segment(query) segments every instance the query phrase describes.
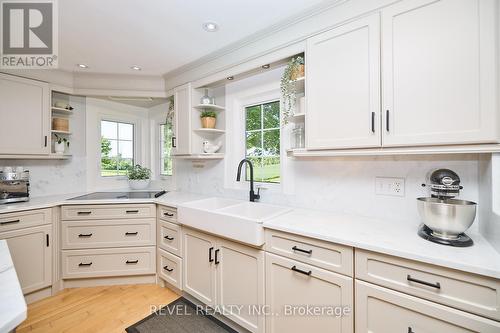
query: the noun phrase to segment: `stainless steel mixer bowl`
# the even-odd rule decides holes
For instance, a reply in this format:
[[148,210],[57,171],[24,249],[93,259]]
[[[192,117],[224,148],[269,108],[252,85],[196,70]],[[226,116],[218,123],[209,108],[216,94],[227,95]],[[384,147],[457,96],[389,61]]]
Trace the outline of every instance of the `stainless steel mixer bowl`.
[[423,223],[432,230],[434,235],[446,239],[456,239],[459,235],[467,230],[473,223],[475,219],[477,205],[475,202],[453,199],[443,199],[424,197],[423,198],[417,198],[418,210]]

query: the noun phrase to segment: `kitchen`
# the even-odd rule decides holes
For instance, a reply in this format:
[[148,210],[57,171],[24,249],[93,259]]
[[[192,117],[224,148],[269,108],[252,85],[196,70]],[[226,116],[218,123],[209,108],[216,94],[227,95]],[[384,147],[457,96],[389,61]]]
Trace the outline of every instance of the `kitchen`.
[[[500,4],[497,0],[254,1],[243,10],[232,2],[218,0],[211,3],[150,0],[140,9],[131,1],[45,1],[52,6],[29,9],[52,18],[52,42],[35,28],[30,32],[50,47],[58,68],[27,68],[2,62],[0,81],[0,282],[0,332],[267,332],[500,332],[500,129],[499,86]],[[4,15],[13,23],[26,2],[0,1]],[[13,33],[2,42],[10,46],[17,35]],[[6,48],[2,55],[20,56]]]

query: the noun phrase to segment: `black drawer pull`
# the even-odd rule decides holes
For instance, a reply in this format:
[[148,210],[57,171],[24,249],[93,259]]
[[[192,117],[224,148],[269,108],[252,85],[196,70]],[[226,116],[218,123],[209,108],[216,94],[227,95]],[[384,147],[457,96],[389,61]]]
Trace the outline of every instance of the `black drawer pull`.
[[305,253],[310,255],[312,254],[312,250],[307,250],[301,249],[296,246],[293,246],[292,249],[294,251]]
[[173,217],[175,215],[173,213],[166,212],[165,211],[164,216],[170,217]]
[[139,210],[127,210],[126,213],[129,214],[134,214],[139,213]]
[[80,263],[79,265],[80,267],[85,266],[91,266],[92,264],[92,262],[88,263]]
[[168,266],[164,266],[163,269],[169,272],[171,272],[175,269],[171,268],[168,268]]
[[126,236],[133,235],[138,235],[138,232],[126,232],[125,234]]
[[126,264],[136,264],[140,261],[138,260],[134,260],[132,261],[128,260],[127,259]]
[[292,270],[299,273],[309,276],[312,274],[312,271],[304,271],[300,269],[298,269],[295,265],[290,269]]
[[390,111],[388,110],[386,110],[386,131],[389,132],[390,132]]
[[164,239],[171,241],[174,240],[174,237],[170,237],[167,235],[168,236],[164,236]]
[[93,212],[89,211],[81,211],[77,212],[77,215],[89,215]]
[[218,254],[220,250],[221,249],[217,249],[216,251],[215,249],[215,263],[217,266],[220,262],[218,259]]
[[372,112],[371,115],[371,129],[372,133],[375,133],[375,112]]
[[407,277],[407,281],[408,281],[420,284],[434,288],[438,289],[442,288],[441,287],[439,282],[435,283],[432,283],[428,282],[413,278],[408,274]]
[[215,248],[211,247],[209,249],[209,262],[213,262],[214,260],[212,256],[212,252],[214,249]]
[[409,328],[408,326],[408,332],[406,333],[415,333],[410,326]]
[[19,223],[21,221],[19,220],[13,220],[11,221],[1,222],[0,225],[4,225],[11,224]]
[[90,233],[88,234],[79,234],[78,237],[81,238],[85,238],[90,237],[94,234]]

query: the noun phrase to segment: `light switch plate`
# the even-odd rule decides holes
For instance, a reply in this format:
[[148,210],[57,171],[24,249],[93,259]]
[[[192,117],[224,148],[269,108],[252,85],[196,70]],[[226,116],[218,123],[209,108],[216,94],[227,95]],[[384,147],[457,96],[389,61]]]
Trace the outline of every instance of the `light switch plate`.
[[377,195],[396,196],[405,197],[405,178],[380,177],[376,177],[375,182],[375,192]]

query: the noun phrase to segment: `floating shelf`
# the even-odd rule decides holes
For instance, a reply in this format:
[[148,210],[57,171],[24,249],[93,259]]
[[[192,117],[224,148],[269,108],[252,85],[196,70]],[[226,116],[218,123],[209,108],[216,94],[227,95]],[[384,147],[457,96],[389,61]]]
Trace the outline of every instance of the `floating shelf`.
[[295,88],[297,93],[303,93],[305,90],[305,77],[302,77],[295,80]]
[[51,130],[51,133],[56,134],[67,135],[71,135],[72,133],[68,131],[67,131]]
[[201,133],[220,134],[218,135],[226,133],[225,132],[225,130],[217,129],[204,128],[200,128],[193,131]]
[[72,155],[61,154],[57,154],[51,153],[52,154],[42,155],[0,155],[0,159],[7,159],[26,160],[66,160],[71,159]]
[[328,150],[321,150],[293,149],[286,150],[289,157],[303,158],[312,157],[335,157],[358,156],[380,156],[403,155],[456,154],[479,154],[500,152],[500,144],[483,144],[481,145],[466,145],[444,146],[413,147],[381,148],[368,148],[350,149]]
[[224,158],[224,153],[213,153],[211,154],[207,153],[206,154],[202,154],[182,155],[175,155],[172,157],[178,159],[193,160],[219,160]]
[[305,113],[297,113],[299,114],[294,114],[289,117],[288,120],[293,123],[301,123],[305,122]]
[[63,108],[53,107],[52,106],[52,111],[60,113],[72,114],[73,112],[72,110],[68,110]]
[[195,105],[194,108],[200,110],[204,110],[208,109],[216,111],[220,111],[225,110],[225,107],[220,106],[213,104],[197,104],[199,105]]

